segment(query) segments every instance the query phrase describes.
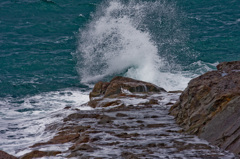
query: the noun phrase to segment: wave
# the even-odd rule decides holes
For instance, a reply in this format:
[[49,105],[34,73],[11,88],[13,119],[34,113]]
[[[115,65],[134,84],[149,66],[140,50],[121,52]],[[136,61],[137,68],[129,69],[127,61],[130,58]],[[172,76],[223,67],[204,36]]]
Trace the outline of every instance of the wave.
[[19,157],[20,156],[31,151],[29,147],[36,143],[48,141],[50,139],[55,135],[56,131],[45,130],[46,128],[52,124],[61,123],[61,120],[69,114],[73,112],[71,109],[63,109],[67,106],[72,108],[76,108],[80,110],[92,110],[92,108],[88,106],[80,106],[81,104],[86,103],[89,99],[89,92],[85,92],[78,90],[65,89],[65,90],[58,91],[39,94],[34,96],[17,99],[11,98],[0,98],[0,122],[1,126],[0,131],[0,149]]
[[92,83],[101,80],[108,80],[116,75],[121,75],[154,83],[168,90],[180,90],[184,89],[191,78],[184,75],[181,70],[181,66],[172,60],[176,57],[171,49],[174,47],[184,39],[185,35],[179,31],[178,12],[174,3],[163,1],[131,1],[129,2],[117,0],[112,0],[112,1],[102,3],[94,14],[92,14],[92,18],[88,24],[84,29],[80,29],[79,34],[78,48],[75,54],[78,60],[77,69],[79,73],[82,83]]

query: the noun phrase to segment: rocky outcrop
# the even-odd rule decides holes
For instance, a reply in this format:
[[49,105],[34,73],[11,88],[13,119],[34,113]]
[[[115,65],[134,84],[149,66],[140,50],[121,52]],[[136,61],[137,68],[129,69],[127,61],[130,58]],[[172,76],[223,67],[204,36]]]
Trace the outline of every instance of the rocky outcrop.
[[[219,151],[219,149],[211,146],[204,141],[198,140],[195,143],[196,137],[192,135],[186,135],[179,132],[179,128],[175,122],[174,118],[167,114],[171,105],[176,102],[180,94],[179,91],[170,93],[161,88],[149,83],[123,77],[117,77],[109,82],[100,82],[96,84],[90,96],[90,101],[81,106],[88,105],[96,109],[88,110],[80,110],[76,107],[68,106],[64,109],[70,112],[61,120],[46,126],[45,132],[57,132],[50,140],[35,144],[28,148],[33,151],[22,156],[23,159],[27,159],[43,157],[50,158],[114,158],[128,159],[141,158],[221,158],[234,156],[228,153]],[[62,113],[54,115],[59,116]],[[64,148],[60,147],[64,144]]]
[[191,134],[195,134],[215,145],[239,155],[240,153],[240,61],[235,61],[233,62],[224,62],[219,64],[216,71],[207,72],[199,77],[194,79],[189,82],[188,86],[181,95],[179,101],[172,106],[170,110],[170,114],[174,115],[176,119],[177,123],[181,125],[184,131]]
[[0,159],[17,159],[17,158],[13,156],[8,154],[8,153],[5,152],[0,150]]
[[127,91],[131,93],[145,93],[156,92],[154,93],[161,92],[166,92],[164,89],[153,84],[147,82],[141,81],[126,77],[125,77],[118,76],[114,78],[109,82],[101,82],[96,83],[91,93],[90,94],[90,100],[95,97],[102,97],[100,96],[107,97],[117,97],[114,95],[118,95],[124,92],[125,91]]
[[[121,100],[123,99],[130,98],[134,98],[145,99],[150,95],[148,94],[155,93],[166,92],[164,89],[153,84],[147,82],[141,81],[126,77],[125,77],[118,76],[114,78],[109,82],[100,82],[96,83],[92,91],[89,96],[90,100],[87,104],[92,107],[94,108],[99,107],[106,107],[120,105],[124,106],[124,102]],[[153,104],[154,100],[154,99],[150,100],[146,100],[145,104]]]

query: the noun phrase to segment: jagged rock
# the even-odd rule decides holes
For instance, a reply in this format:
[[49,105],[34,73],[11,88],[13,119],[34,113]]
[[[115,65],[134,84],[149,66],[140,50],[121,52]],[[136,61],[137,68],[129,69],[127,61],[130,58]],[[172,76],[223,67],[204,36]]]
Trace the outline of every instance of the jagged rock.
[[195,134],[215,145],[235,153],[236,154],[240,154],[240,61],[234,61],[232,62],[224,62],[218,65],[216,71],[207,72],[199,77],[194,79],[189,82],[188,86],[181,95],[179,101],[172,106],[170,110],[170,114],[174,115],[178,124],[182,126],[184,131],[191,134]]
[[13,156],[8,154],[8,153],[5,152],[0,150],[0,159],[17,159],[17,158]]
[[98,97],[102,96],[107,97],[112,97],[112,96],[121,94],[124,91],[128,91],[132,93],[136,93],[157,92],[166,92],[164,89],[153,84],[147,82],[141,81],[126,77],[125,77],[118,76],[114,78],[109,82],[101,82],[96,83],[91,93],[90,94],[90,99],[92,99],[94,97]]

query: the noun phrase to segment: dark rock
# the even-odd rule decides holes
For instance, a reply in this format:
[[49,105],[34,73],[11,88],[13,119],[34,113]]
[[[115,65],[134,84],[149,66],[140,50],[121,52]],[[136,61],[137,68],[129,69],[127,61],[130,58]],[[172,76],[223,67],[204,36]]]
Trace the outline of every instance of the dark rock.
[[96,84],[95,85],[91,93],[90,94],[90,99],[92,99],[94,97],[98,97],[102,96],[107,97],[112,97],[110,96],[121,94],[123,90],[130,91],[128,92],[134,93],[139,92],[137,93],[156,92],[166,92],[164,89],[157,86],[153,84],[146,82],[133,79],[130,78],[117,76],[118,77],[113,78],[110,82],[99,82]]
[[65,122],[72,120],[77,120],[85,118],[99,118],[100,114],[92,114],[88,113],[90,114],[83,113],[85,114],[78,113],[75,113],[71,114],[64,119],[64,123]]
[[70,126],[68,127],[69,126],[61,128],[57,134],[50,140],[46,142],[42,143],[38,143],[33,145],[34,146],[31,146],[32,148],[41,146],[45,145],[58,144],[62,144],[70,142],[75,142],[79,141],[79,137],[81,140],[80,135],[80,133],[85,131],[91,128],[90,126]]
[[99,118],[101,119],[99,120],[98,124],[110,124],[114,122],[112,121],[116,118],[113,117],[111,117],[104,115],[103,115]]
[[127,117],[129,115],[121,113],[117,113],[116,116],[119,117]]
[[228,73],[234,71],[239,71],[240,69],[240,61],[234,61],[230,62],[223,62],[218,65],[217,68],[219,71]]
[[[94,107],[102,107],[91,110],[78,110],[71,108],[72,113],[65,116],[63,120],[47,125],[46,132],[50,131],[55,134],[52,138],[45,142],[36,144],[30,147],[33,151],[25,155],[26,158],[36,158],[40,157],[49,158],[55,158],[53,156],[64,158],[79,158],[83,159],[96,158],[123,158],[127,159],[142,158],[159,158],[159,156],[164,156],[161,158],[173,158],[180,154],[187,158],[209,158],[210,155],[213,158],[219,158],[225,155],[218,150],[207,143],[194,143],[195,136],[182,134],[178,133],[179,129],[172,117],[168,115],[168,111],[169,107],[161,106],[166,104],[165,97],[167,93],[162,94],[158,92],[145,92],[141,89],[131,84],[132,88],[129,86],[129,90],[120,88],[121,92],[117,95],[117,87],[111,90],[111,95],[105,97],[108,88],[109,90],[111,83],[101,83],[96,87],[95,92],[90,96],[91,100],[89,103],[84,103]],[[65,144],[61,146],[68,146],[59,152],[58,145],[54,146],[56,150],[49,152],[40,151],[54,145],[51,144]],[[195,123],[202,117],[198,113],[190,119]],[[174,103],[177,99],[177,95],[169,93],[170,101]],[[133,88],[139,92],[131,92]],[[122,77],[117,77],[116,80],[122,79]],[[155,87],[147,90],[154,90]],[[133,82],[128,80],[128,84]]]
[[122,102],[121,101],[116,99],[117,100],[111,101],[106,100],[108,101],[106,101],[102,99],[104,98],[100,99],[93,100],[89,102],[88,101],[88,105],[94,108],[99,107],[106,107],[118,105],[122,104]]
[[168,91],[168,93],[182,93],[184,91],[180,90],[177,90],[173,91]]
[[139,136],[139,134],[137,133],[129,134],[131,133],[127,134],[129,133],[119,133],[121,134],[116,134],[114,135],[120,138],[130,138]]
[[0,159],[17,159],[17,158],[13,156],[8,154],[8,153],[5,152],[0,150]]
[[99,81],[101,82],[96,83],[92,91],[89,96],[91,100],[93,97],[98,97],[104,95],[106,91],[108,86],[109,86],[110,83],[109,82],[105,82]]
[[134,154],[130,152],[122,152],[121,156],[125,159],[139,159],[138,155]]
[[[130,78],[117,76],[118,77],[113,78],[110,82],[98,82],[94,87],[92,91],[89,96],[90,100],[87,104],[93,108],[100,107],[121,106],[125,107],[124,103],[119,99],[122,98],[139,98],[144,99],[148,98],[149,94],[153,93],[166,92],[164,89],[153,84],[146,82],[133,79]],[[143,105],[147,105],[158,104],[158,100],[154,99],[150,99],[149,101],[145,103],[140,103]],[[141,93],[141,95],[137,94],[135,93]]]
[[75,146],[75,149],[72,151],[78,151],[78,150],[82,151],[93,152],[94,149],[89,145],[87,144],[83,144]]
[[224,62],[218,65],[217,68],[219,70],[208,72],[201,76],[190,81],[187,87],[181,95],[179,101],[172,106],[170,110],[170,114],[174,115],[178,124],[182,126],[184,131],[191,134],[195,134],[215,145],[235,153],[236,154],[240,154],[240,61],[236,61],[232,62]]
[[37,151],[33,151],[27,154],[20,158],[23,159],[29,159],[43,157],[49,156],[47,157],[53,156],[57,156],[55,155],[62,153],[59,151],[50,151],[44,152],[46,151],[41,151],[35,150]]
[[167,125],[163,124],[159,123],[161,124],[149,124],[148,123],[147,128],[154,128],[165,127]]

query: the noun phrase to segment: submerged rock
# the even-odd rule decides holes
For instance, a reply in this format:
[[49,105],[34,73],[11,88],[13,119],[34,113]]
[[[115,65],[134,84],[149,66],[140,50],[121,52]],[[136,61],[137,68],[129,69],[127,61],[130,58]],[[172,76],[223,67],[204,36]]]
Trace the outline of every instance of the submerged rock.
[[172,106],[170,110],[170,114],[174,115],[178,124],[182,126],[184,131],[191,134],[195,134],[215,145],[239,155],[240,153],[240,61],[236,61],[232,62],[224,62],[219,64],[216,71],[207,72],[199,77],[194,79],[189,82],[188,86],[181,95],[179,101]]

